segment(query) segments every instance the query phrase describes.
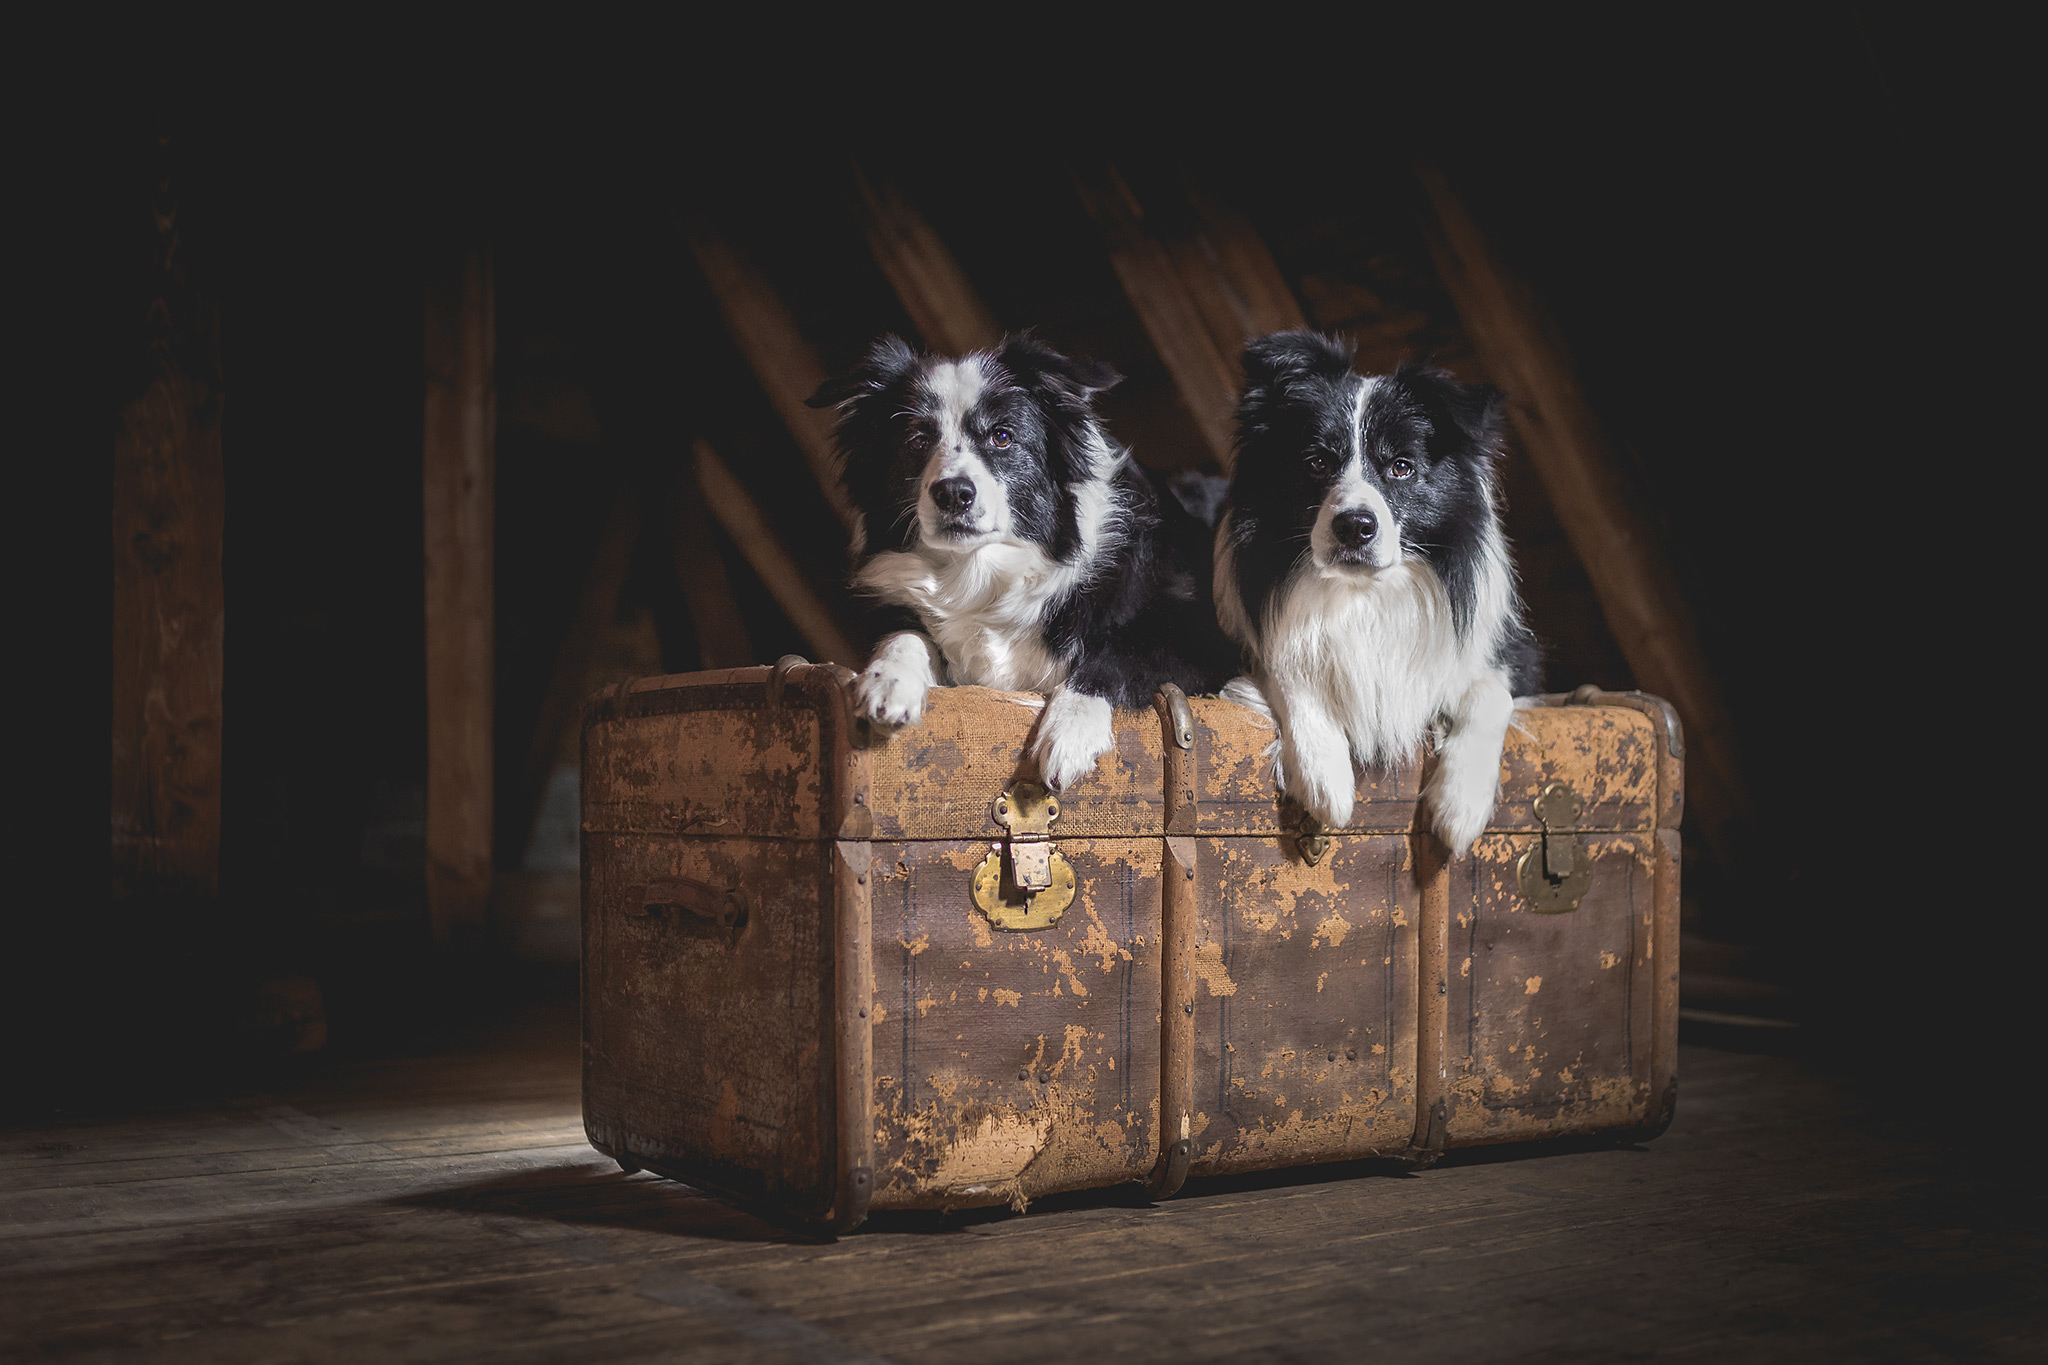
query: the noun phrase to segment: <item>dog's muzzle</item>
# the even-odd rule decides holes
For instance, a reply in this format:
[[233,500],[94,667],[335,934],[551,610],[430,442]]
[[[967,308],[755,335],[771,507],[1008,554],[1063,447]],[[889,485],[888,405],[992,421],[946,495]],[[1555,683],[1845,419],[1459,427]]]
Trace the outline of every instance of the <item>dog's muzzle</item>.
[[976,492],[973,480],[964,474],[936,480],[928,489],[931,500],[940,513],[941,529],[949,534],[964,535],[978,534],[980,528],[976,526]]
[[1373,544],[1380,531],[1378,519],[1370,510],[1352,509],[1337,514],[1331,519],[1330,530],[1334,546],[1332,562],[1344,564],[1372,564],[1375,560]]

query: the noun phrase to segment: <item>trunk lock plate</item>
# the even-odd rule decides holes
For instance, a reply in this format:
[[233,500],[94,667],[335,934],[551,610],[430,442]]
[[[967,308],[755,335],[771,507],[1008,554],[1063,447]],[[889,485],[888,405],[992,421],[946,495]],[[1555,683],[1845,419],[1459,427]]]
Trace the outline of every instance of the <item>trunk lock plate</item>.
[[1565,782],[1547,782],[1534,802],[1534,810],[1543,827],[1543,832],[1516,864],[1519,887],[1537,913],[1565,913],[1575,910],[1590,886],[1592,867],[1575,834],[1583,806],[1577,794]]
[[1008,831],[1006,858],[1004,845],[996,844],[973,875],[972,899],[996,929],[1016,931],[1043,929],[1056,924],[1077,894],[1074,870],[1050,838],[1050,824],[1059,817],[1059,798],[1034,782],[1017,782],[995,800],[992,819]]

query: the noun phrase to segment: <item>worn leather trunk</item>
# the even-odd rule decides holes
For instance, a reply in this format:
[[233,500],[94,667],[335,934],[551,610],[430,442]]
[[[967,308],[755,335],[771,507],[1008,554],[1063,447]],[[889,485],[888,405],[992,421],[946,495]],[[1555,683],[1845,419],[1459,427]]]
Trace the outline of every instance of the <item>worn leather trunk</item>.
[[849,713],[850,671],[788,659],[775,666],[641,680],[600,694],[587,709],[583,740],[584,1114],[590,1141],[615,1159],[843,1231],[875,1209],[964,1208],[1137,1180],[1162,1197],[1197,1175],[1377,1156],[1424,1162],[1448,1147],[1598,1132],[1642,1139],[1663,1130],[1674,1106],[1682,738],[1673,712],[1657,698],[1583,690],[1522,712],[1509,736],[1495,821],[1469,856],[1448,861],[1417,819],[1419,769],[1363,778],[1351,826],[1318,832],[1276,798],[1261,759],[1272,732],[1234,703],[1164,694],[1152,711],[1116,713],[1117,744],[1090,780],[1049,798],[1020,763],[1041,699],[977,688],[934,689],[921,726],[873,739]]

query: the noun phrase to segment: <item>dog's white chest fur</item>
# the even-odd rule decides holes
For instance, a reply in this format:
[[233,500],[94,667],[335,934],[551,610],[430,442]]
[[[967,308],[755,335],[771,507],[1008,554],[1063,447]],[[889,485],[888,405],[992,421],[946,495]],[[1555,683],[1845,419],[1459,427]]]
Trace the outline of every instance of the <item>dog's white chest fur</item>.
[[1368,575],[1308,571],[1292,582],[1275,603],[1264,634],[1264,671],[1288,693],[1313,697],[1323,711],[1340,723],[1355,759],[1363,764],[1411,761],[1428,731],[1485,668],[1483,654],[1459,640],[1446,591],[1428,565],[1409,560]]
[[946,659],[949,682],[1009,690],[1049,692],[1067,678],[1070,662],[1053,656],[1043,643],[1042,621],[1047,604],[1073,586],[1074,570],[1051,559],[1037,545],[1004,542],[983,546],[964,555],[891,552],[878,555],[861,569],[859,584],[883,600],[915,610]]

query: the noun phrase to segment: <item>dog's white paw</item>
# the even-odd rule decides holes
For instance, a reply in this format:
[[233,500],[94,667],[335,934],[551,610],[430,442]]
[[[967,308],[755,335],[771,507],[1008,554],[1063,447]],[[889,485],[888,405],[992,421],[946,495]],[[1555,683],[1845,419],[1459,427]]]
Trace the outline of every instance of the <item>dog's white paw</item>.
[[1466,691],[1439,744],[1436,764],[1425,785],[1423,799],[1433,830],[1453,856],[1464,856],[1488,825],[1497,799],[1503,743],[1513,710],[1513,699],[1501,678],[1489,676],[1476,679]]
[[1282,744],[1282,753],[1275,763],[1276,779],[1281,780],[1281,789],[1327,830],[1344,827],[1350,820],[1354,805],[1356,782],[1348,745],[1342,743],[1313,745],[1296,742],[1291,736]]
[[1032,746],[1043,781],[1051,790],[1060,791],[1092,774],[1099,758],[1115,746],[1111,704],[1105,699],[1061,689],[1049,698]]
[[1487,827],[1495,805],[1498,783],[1498,763],[1485,763],[1453,746],[1448,746],[1424,790],[1424,800],[1433,830],[1453,856],[1463,856]]
[[920,723],[927,692],[936,684],[929,643],[915,634],[901,633],[884,640],[867,668],[857,678],[852,692],[855,715],[877,726],[891,729]]

